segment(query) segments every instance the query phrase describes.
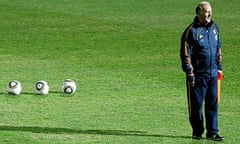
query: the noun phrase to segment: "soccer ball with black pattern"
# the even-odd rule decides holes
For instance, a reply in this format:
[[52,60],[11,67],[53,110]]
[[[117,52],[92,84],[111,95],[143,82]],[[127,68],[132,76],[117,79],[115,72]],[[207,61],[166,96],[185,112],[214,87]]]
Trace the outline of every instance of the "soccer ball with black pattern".
[[63,80],[65,81],[63,82],[61,87],[63,92],[66,94],[74,94],[76,90],[76,85],[75,81],[74,81],[71,79],[65,79],[67,80]]
[[13,95],[19,95],[21,93],[22,89],[21,83],[20,82],[16,80],[13,80],[9,82],[7,86],[7,93]]
[[39,81],[38,80],[35,84],[35,90],[36,94],[43,95],[47,95],[49,91],[49,87],[47,82],[43,80]]

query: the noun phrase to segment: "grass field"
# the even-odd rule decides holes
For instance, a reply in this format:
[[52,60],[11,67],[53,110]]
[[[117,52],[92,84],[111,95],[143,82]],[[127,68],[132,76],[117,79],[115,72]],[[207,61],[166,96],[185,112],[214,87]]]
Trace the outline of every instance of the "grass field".
[[[191,23],[195,14],[194,9],[199,1],[160,0],[49,0],[0,0],[0,102],[0,143],[14,144],[19,143],[40,144],[44,143],[69,144],[77,143],[132,144],[153,144],[157,143],[196,144],[215,143],[207,140],[195,141],[191,139],[191,130],[188,120],[188,116],[184,74],[181,69],[179,54],[180,37],[186,26]],[[225,136],[224,144],[239,144],[240,120],[239,98],[240,74],[239,70],[240,64],[239,33],[240,13],[239,9],[240,1],[236,0],[211,0],[214,19],[220,26],[224,58],[224,70],[225,78],[222,84],[222,95],[219,110],[219,126],[221,134]],[[75,80],[77,84],[77,91],[73,96],[65,95],[61,92],[60,85],[67,77]],[[13,78],[22,82],[23,90],[21,96],[9,96],[6,92],[6,86]],[[50,86],[50,93],[46,96],[34,95],[34,83],[39,80],[46,80]]]

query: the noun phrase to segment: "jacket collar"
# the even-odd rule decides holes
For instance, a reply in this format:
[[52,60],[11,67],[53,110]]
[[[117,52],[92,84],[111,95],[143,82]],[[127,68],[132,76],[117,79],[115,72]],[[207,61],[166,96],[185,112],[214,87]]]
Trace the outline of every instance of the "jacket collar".
[[194,18],[194,22],[195,26],[200,27],[209,27],[213,24],[213,20],[211,20],[211,22],[206,26],[200,23],[200,22],[197,16]]

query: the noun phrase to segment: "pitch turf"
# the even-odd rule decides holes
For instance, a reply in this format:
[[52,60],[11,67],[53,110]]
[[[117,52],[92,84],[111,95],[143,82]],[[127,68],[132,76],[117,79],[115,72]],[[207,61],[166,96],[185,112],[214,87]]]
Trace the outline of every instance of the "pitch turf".
[[[191,139],[191,131],[188,121],[187,103],[185,91],[184,75],[180,68],[179,45],[181,33],[193,19],[196,1],[160,0],[120,0],[116,1],[106,0],[43,0],[39,1],[31,0],[0,0],[0,77],[0,99],[1,103],[0,110],[0,143],[7,143],[99,143],[127,143],[132,144],[147,143],[199,143]],[[214,19],[220,26],[224,58],[224,70],[225,78],[222,84],[222,95],[219,110],[219,125],[221,134],[225,136],[225,143],[239,143],[239,127],[240,115],[238,103],[239,99],[239,53],[238,44],[240,40],[239,36],[239,1],[235,0],[211,0],[213,8]],[[68,78],[75,79],[78,88],[74,96],[68,96],[61,93],[60,86],[63,80]],[[6,86],[9,81],[14,79],[19,80],[23,86],[22,95],[14,97],[6,94]],[[50,86],[50,93],[46,96],[39,96],[34,94],[34,83],[39,80],[46,80]],[[205,139],[199,142],[208,143]]]

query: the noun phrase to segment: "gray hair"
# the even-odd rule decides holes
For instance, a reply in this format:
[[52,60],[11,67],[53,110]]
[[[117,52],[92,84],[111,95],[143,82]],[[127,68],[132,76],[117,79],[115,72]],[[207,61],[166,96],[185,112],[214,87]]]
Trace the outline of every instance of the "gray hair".
[[210,3],[206,1],[203,1],[199,3],[196,8],[196,14],[198,14],[202,12],[202,7],[203,5],[207,5],[211,7]]

